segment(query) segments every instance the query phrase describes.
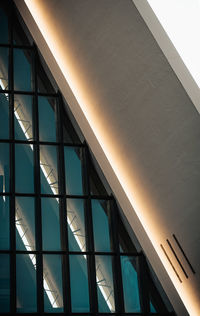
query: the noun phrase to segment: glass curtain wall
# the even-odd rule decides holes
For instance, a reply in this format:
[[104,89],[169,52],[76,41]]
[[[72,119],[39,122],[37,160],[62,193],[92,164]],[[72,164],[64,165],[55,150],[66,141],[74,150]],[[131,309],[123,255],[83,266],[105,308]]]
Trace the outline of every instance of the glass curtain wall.
[[128,313],[139,315],[155,314],[160,315],[169,313],[154,283],[143,254],[137,252],[124,227],[114,197],[108,195],[94,168],[86,143],[81,143],[65,111],[62,96],[54,90],[42,67],[36,46],[28,39],[19,21],[20,17],[12,1],[0,1],[0,178],[0,314],[55,314],[94,315],[111,313],[121,315]]

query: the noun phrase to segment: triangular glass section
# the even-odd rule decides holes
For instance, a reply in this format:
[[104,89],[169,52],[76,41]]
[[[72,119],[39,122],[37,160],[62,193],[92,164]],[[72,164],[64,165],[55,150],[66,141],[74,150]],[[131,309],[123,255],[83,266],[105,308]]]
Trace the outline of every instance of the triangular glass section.
[[23,314],[33,313],[42,315],[47,313],[75,315],[85,314],[113,313],[119,315],[130,313],[136,315],[164,314],[168,315],[174,313],[165,295],[158,290],[157,282],[147,263],[144,255],[133,243],[127,232],[114,197],[107,193],[101,177],[96,170],[94,161],[81,133],[73,127],[73,117],[66,109],[66,105],[56,87],[47,76],[37,49],[12,1],[1,1],[0,12],[0,162],[0,313]]

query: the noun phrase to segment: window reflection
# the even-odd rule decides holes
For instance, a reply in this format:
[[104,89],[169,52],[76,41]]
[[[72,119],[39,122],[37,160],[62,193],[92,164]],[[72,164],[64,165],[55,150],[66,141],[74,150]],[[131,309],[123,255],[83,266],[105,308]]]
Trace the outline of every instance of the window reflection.
[[95,257],[96,267],[96,280],[98,288],[97,290],[98,298],[98,304],[99,312],[114,312],[115,310],[115,304],[114,293],[113,280],[112,261],[112,257],[110,256],[97,256]]
[[40,148],[40,167],[41,187],[41,191],[42,193],[53,194],[58,194],[58,182],[57,161],[57,146],[41,145]]
[[85,229],[84,208],[84,200],[80,199],[67,199],[67,212],[68,230],[69,250],[72,251],[86,251],[86,240]]
[[62,275],[61,256],[59,255],[52,255],[48,254],[50,255],[44,255],[43,258],[43,276],[44,298],[44,311],[47,312],[59,312],[63,312],[63,304],[62,283]]
[[34,251],[35,249],[35,209],[34,198],[28,197],[16,197],[15,203],[16,205],[15,215],[16,235],[16,248],[17,250],[21,250]]

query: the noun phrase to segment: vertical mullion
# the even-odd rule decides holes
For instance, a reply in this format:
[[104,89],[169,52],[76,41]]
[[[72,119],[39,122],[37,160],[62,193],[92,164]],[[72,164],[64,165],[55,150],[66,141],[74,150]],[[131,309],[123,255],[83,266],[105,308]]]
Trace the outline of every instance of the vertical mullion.
[[36,249],[38,252],[36,259],[37,265],[36,273],[37,287],[37,312],[43,313],[44,309],[44,304],[43,281],[43,269],[42,246],[42,225],[41,202],[41,197],[40,174],[40,159],[39,136],[38,112],[38,106],[37,71],[37,65],[38,55],[36,46],[34,44],[33,57],[32,71],[33,77],[33,89],[34,93],[33,108],[33,125],[34,123],[33,134],[36,142],[33,147],[34,149],[34,174],[35,196],[36,194],[35,201],[35,214],[36,236]]
[[87,250],[92,254],[88,256],[87,264],[88,272],[89,293],[90,301],[90,312],[95,313],[99,312],[98,311],[98,303],[97,292],[96,275],[95,260],[94,241],[93,228],[92,215],[91,198],[89,180],[89,167],[90,169],[89,160],[89,153],[87,145],[85,144],[86,146],[82,149],[83,151],[83,158],[82,162],[83,172],[83,176],[84,194],[89,196],[85,202],[84,201],[85,220],[86,240],[86,244]]
[[116,312],[120,313],[124,313],[124,299],[123,292],[122,275],[121,271],[120,250],[119,246],[118,229],[118,223],[119,225],[118,219],[119,213],[118,208],[116,204],[116,202],[114,198],[113,197],[110,201],[110,216],[109,223],[111,227],[112,235],[112,244],[111,244],[113,248],[112,251],[114,251],[115,255],[112,260],[113,272],[114,291],[115,295],[115,306]]
[[11,251],[10,266],[10,292],[11,296],[10,303],[10,309],[11,313],[16,313],[16,244],[15,221],[15,155],[14,132],[14,82],[13,67],[14,69],[13,62],[13,25],[14,9],[12,4],[9,10],[9,40],[11,45],[9,49],[9,64],[8,77],[9,75],[8,89],[12,91],[9,96],[9,114],[10,118],[9,122],[10,144],[10,247]]
[[147,272],[148,274],[146,261],[144,256],[142,252],[137,258],[138,273],[138,277],[139,293],[140,299],[141,311],[144,313],[150,313],[150,303],[148,285],[148,277]]
[[60,229],[61,243],[62,251],[66,251],[67,255],[62,255],[62,279],[63,293],[64,313],[71,313],[71,301],[70,278],[69,257],[68,253],[69,249],[68,242],[68,236],[67,213],[67,203],[65,195],[66,195],[65,176],[63,176],[63,172],[65,164],[64,163],[64,156],[63,133],[63,110],[64,112],[62,97],[60,93],[58,93],[57,103],[56,108],[56,115],[57,137],[57,142],[59,143],[58,150],[58,181],[59,193],[62,197],[59,202],[60,224]]

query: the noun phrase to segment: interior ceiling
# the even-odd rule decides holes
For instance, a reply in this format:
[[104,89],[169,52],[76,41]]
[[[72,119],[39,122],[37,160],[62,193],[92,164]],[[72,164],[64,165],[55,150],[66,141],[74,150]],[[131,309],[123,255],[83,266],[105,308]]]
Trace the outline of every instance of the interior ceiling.
[[[69,93],[67,100],[93,151],[96,158],[106,175],[108,181],[151,262],[155,259],[141,225],[136,217],[138,216],[171,278],[186,307],[192,315],[196,315],[199,308],[200,279],[199,250],[200,164],[200,119],[199,115],[131,0],[75,0],[54,0],[32,1],[26,0],[38,25],[58,64],[53,66],[46,57],[47,63],[51,70],[55,67],[55,77],[65,97]],[[190,278],[185,279],[181,269],[173,255],[167,247],[166,239],[171,240],[175,232],[197,273],[193,275],[179,252],[180,258]],[[182,285],[177,281],[173,271],[160,249],[160,243],[165,246],[175,267],[183,280]],[[38,46],[43,51],[43,55],[48,54],[46,47],[33,27],[32,31]],[[187,314],[176,298],[171,297],[173,303],[180,316]],[[79,104],[79,109],[69,92],[63,76],[68,82]],[[160,273],[160,279],[170,297],[170,286]],[[16,1],[22,12],[22,1]],[[124,209],[124,205],[129,205],[128,209]],[[127,196],[130,204],[126,203]],[[123,190],[118,186],[122,184]]]

